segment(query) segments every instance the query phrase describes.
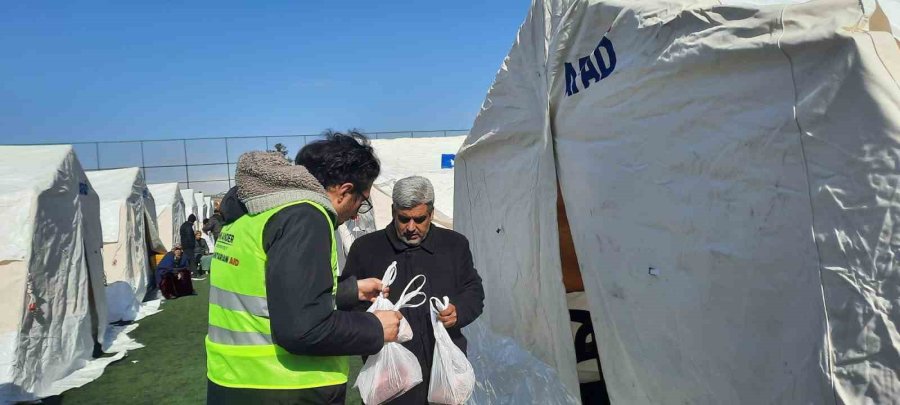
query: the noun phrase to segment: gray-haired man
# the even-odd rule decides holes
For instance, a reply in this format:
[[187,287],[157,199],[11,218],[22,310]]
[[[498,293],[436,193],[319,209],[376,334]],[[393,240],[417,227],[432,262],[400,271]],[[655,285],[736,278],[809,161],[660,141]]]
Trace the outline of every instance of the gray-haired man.
[[[439,316],[456,345],[465,352],[468,344],[460,329],[471,323],[482,313],[484,296],[482,281],[474,267],[467,239],[462,235],[451,230],[436,227],[432,225],[434,210],[434,191],[430,181],[423,177],[414,176],[399,180],[393,188],[393,222],[385,228],[361,237],[354,242],[349,253],[344,274],[355,276],[359,279],[382,276],[385,270],[393,261],[397,261],[398,271],[391,292],[400,292],[413,277],[422,274],[428,278],[423,290],[429,297],[450,297],[451,306]],[[415,308],[409,308],[401,310],[414,332],[413,340],[402,344],[415,354],[421,364],[424,382],[390,403],[394,404],[426,404],[435,341],[431,324],[428,304]]]

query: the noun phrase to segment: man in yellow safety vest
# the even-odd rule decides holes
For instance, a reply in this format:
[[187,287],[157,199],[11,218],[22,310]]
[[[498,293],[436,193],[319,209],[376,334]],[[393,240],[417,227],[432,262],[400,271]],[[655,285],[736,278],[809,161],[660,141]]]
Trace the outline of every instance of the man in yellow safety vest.
[[236,172],[236,186],[227,193],[219,207],[225,224],[216,243],[210,279],[209,329],[206,340],[208,379],[207,402],[211,404],[342,404],[345,398],[349,355],[374,355],[387,342],[396,340],[401,315],[397,311],[351,312],[359,301],[373,300],[383,290],[379,279],[340,278],[335,241],[335,228],[361,211],[370,211],[369,191],[381,167],[366,137],[354,132],[347,134],[328,132],[325,139],[308,144],[297,154],[297,164],[293,165],[279,153],[251,152],[240,156]]

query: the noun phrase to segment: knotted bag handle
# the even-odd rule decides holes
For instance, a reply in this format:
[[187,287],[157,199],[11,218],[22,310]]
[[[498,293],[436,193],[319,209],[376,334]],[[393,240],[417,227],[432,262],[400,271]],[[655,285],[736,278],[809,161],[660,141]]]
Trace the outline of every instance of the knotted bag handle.
[[[421,291],[426,281],[426,277],[423,275],[417,275],[408,283],[394,307],[395,311],[404,308],[410,308],[422,306],[427,301],[427,295]],[[416,282],[420,277],[422,280],[421,284],[415,289],[409,292],[409,290]],[[409,304],[409,302],[420,296],[422,297],[422,301],[415,304]]]

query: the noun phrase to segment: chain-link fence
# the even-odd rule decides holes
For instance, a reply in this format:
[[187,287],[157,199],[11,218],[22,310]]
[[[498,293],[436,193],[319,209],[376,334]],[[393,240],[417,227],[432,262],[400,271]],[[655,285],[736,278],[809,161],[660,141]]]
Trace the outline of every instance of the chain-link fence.
[[[142,168],[147,184],[178,182],[182,188],[191,188],[209,195],[224,193],[234,184],[235,167],[241,153],[255,150],[275,150],[275,144],[281,144],[287,149],[288,157],[293,158],[297,151],[309,142],[321,139],[322,135],[288,135],[282,136],[230,137],[158,140],[115,141],[105,142],[80,142],[72,144],[81,163],[85,170],[96,170],[135,167]],[[381,139],[459,136],[467,134],[469,130],[439,130],[431,131],[375,132],[365,134],[372,139]]]

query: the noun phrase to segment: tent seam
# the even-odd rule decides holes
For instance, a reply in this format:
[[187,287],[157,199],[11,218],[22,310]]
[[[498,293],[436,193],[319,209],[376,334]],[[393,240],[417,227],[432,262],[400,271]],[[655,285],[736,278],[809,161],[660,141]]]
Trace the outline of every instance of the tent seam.
[[798,115],[798,90],[793,59],[782,46],[782,40],[786,31],[785,20],[787,6],[782,8],[779,20],[781,27],[781,31],[776,44],[779,49],[788,61],[791,75],[791,81],[794,100],[792,105],[793,117],[798,130],[801,155],[809,200],[812,237],[816,248],[817,268],[819,275],[824,317],[826,326],[826,337],[825,341],[827,348],[826,359],[834,403],[839,404],[838,400],[832,355],[833,351],[830,333],[830,321],[827,308],[822,265],[821,249],[815,231],[815,212],[813,200],[812,186],[809,175],[809,167],[803,139],[805,134]]

